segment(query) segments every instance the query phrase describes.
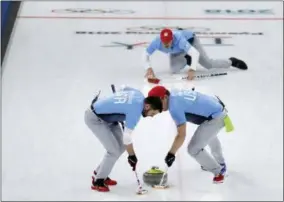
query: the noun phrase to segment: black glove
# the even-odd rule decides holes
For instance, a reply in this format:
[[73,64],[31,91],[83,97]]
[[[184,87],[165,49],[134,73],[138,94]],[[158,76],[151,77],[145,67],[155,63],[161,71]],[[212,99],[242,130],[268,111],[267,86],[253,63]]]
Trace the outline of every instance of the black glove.
[[169,166],[167,167],[171,167],[171,166],[175,160],[175,155],[171,153],[168,153],[165,159],[165,163]]
[[128,162],[132,168],[133,171],[135,171],[136,167],[136,165],[138,161],[136,157],[136,155],[129,155],[128,158]]

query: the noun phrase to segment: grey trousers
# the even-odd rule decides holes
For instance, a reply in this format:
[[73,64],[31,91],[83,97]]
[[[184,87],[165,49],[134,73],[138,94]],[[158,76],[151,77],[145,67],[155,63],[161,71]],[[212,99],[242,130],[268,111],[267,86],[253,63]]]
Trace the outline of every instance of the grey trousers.
[[[224,158],[222,152],[221,144],[217,136],[219,132],[224,126],[224,117],[228,114],[224,111],[221,115],[209,121],[204,122],[198,127],[190,141],[187,148],[190,155],[202,166],[207,170],[211,172],[216,175],[221,171],[220,163],[225,163]],[[208,145],[211,151],[211,156],[204,148]]]
[[[211,59],[207,54],[203,48],[198,37],[196,36],[195,35],[194,40],[192,46],[196,48],[199,52],[200,53],[199,62],[200,65],[207,69],[218,68],[228,68],[232,65],[231,60],[227,59]],[[170,68],[172,72],[173,73],[177,73],[187,65],[187,61],[185,57],[183,57],[187,54],[183,52],[183,53],[174,54],[170,54]]]
[[96,169],[97,175],[96,179],[104,179],[108,177],[114,166],[116,162],[126,149],[124,144],[123,143],[123,133],[121,127],[117,124],[111,124],[107,123],[99,118],[96,114],[93,113],[91,109],[87,109],[85,112],[85,122],[88,127],[94,134],[98,139],[104,147],[106,150],[106,154],[105,154],[103,159]]

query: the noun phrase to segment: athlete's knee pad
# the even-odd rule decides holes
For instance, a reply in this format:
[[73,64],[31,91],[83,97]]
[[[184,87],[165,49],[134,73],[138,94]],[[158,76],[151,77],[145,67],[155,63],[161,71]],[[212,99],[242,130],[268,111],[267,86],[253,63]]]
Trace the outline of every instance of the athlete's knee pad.
[[107,154],[105,154],[109,157],[114,158],[116,158],[114,159],[119,158],[119,155],[120,157],[122,151],[122,147],[118,144],[114,144],[116,145],[112,145],[111,147],[107,148]]
[[201,149],[193,145],[191,145],[189,144],[187,149],[188,149],[189,156],[190,155],[193,157],[197,156],[199,153],[200,152],[204,149],[201,148]]

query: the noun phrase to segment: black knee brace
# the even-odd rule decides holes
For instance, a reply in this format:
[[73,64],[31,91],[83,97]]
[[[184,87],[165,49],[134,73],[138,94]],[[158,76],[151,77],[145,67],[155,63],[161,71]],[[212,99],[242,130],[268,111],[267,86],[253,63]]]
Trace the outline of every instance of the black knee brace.
[[[190,67],[192,60],[191,56],[187,55],[185,55],[185,57],[187,61],[187,65],[189,65]],[[195,34],[193,34],[193,37],[188,39],[187,41],[192,45],[193,45],[194,41]]]
[[187,55],[183,56],[186,58],[187,64],[188,65],[190,66],[192,61],[192,60],[191,56]]

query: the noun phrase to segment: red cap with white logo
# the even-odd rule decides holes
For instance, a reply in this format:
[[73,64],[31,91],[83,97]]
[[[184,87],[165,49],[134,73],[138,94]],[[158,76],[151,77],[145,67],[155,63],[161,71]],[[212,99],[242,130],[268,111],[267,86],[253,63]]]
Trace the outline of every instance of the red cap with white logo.
[[163,43],[167,44],[173,40],[173,32],[169,29],[166,28],[164,29],[160,32],[160,38],[162,42]]

